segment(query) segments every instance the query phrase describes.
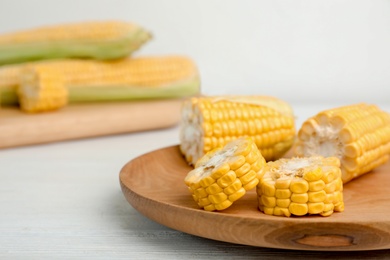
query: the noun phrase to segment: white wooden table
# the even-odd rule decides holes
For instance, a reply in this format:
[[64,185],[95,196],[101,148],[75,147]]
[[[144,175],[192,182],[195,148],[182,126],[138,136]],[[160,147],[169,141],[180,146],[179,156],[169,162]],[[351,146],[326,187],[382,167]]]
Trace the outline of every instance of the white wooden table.
[[[119,171],[128,161],[144,153],[167,146],[178,144],[178,127],[168,129],[48,144],[0,150],[0,259],[186,259],[283,259],[301,257],[321,259],[390,259],[390,250],[365,252],[323,252],[295,251],[261,248],[232,244],[200,238],[165,227],[148,219],[139,213],[128,204],[121,191],[119,183]],[[297,117],[297,127],[305,118],[330,105],[317,105],[307,106],[298,105],[294,106]],[[390,111],[388,105],[385,110]]]

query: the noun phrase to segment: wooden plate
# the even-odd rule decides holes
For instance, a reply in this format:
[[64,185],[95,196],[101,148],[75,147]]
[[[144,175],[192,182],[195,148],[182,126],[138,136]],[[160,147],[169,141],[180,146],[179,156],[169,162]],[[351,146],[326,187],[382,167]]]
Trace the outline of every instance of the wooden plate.
[[313,250],[331,250],[336,251],[390,249],[390,162],[383,166],[345,185],[344,192],[345,211],[341,213],[335,213],[329,217],[314,216],[296,217],[281,217],[265,215],[257,209],[256,191],[249,192],[229,208],[221,212],[207,212],[197,207],[184,183],[184,178],[191,167],[187,165],[180,153],[178,146],[173,146],[151,152],[135,159],[126,164],[120,172],[120,181],[123,193],[130,204],[141,213],[152,220],[171,228],[194,235],[211,239],[246,245],[286,249]]

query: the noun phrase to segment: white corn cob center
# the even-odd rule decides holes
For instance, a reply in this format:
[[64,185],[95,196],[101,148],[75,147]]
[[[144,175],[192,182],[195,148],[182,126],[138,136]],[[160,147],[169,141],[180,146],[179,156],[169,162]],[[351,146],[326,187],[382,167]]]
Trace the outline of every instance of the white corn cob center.
[[191,102],[186,102],[182,109],[182,115],[180,131],[181,148],[185,153],[189,160],[195,162],[203,155],[203,149],[204,145],[203,142],[204,131],[202,128],[202,122],[203,120],[200,114],[193,110]]
[[344,153],[343,149],[344,145],[342,141],[339,137],[340,135],[340,129],[334,126],[322,124],[312,124],[313,128],[311,129],[307,127],[302,127],[303,131],[307,133],[309,137],[305,141],[305,146],[303,149],[303,153],[309,155],[321,155],[325,157],[329,157],[334,156],[341,159]]

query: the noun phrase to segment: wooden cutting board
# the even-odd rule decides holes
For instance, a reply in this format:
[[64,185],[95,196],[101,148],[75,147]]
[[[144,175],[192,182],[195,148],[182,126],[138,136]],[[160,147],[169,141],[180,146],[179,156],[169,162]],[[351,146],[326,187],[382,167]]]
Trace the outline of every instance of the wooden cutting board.
[[169,127],[176,125],[179,121],[180,117],[180,110],[182,99],[169,99],[167,100],[147,101],[108,103],[97,103],[70,105],[62,109],[57,111],[35,114],[24,113],[17,108],[2,107],[0,110],[0,148],[5,148],[19,146],[45,143],[59,141],[115,134],[125,133]]

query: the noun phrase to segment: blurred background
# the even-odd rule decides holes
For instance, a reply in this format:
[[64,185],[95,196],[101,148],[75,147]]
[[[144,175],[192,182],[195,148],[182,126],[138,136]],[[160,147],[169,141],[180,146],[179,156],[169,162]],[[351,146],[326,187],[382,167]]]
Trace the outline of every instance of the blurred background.
[[182,54],[190,56],[198,65],[202,80],[202,93],[207,94],[257,94],[272,95],[293,103],[302,103],[333,102],[339,104],[353,103],[362,101],[388,104],[390,99],[390,0],[371,1],[367,0],[294,1],[280,0],[271,1],[253,0],[230,1],[214,0],[199,0],[195,1],[183,0],[86,0],[72,1],[50,0],[0,0],[0,34],[43,25],[91,20],[119,19],[137,23],[153,33],[154,39],[142,47],[135,55],[149,55]]

